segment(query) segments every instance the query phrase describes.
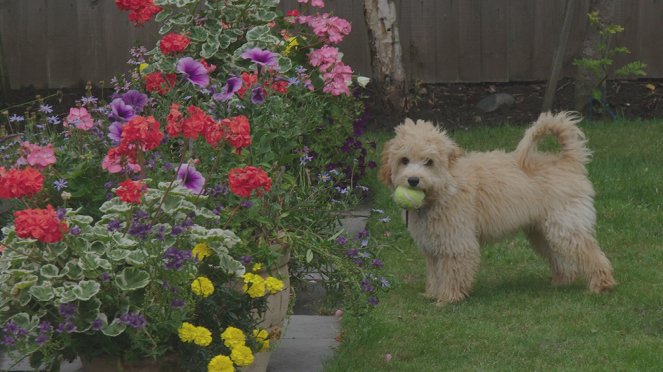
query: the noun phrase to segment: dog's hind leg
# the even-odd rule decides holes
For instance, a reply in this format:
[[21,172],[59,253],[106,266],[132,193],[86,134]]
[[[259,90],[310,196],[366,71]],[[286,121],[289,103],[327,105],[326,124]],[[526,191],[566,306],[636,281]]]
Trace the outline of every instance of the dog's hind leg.
[[535,252],[541,256],[549,264],[552,274],[552,285],[565,285],[573,283],[576,280],[578,268],[574,261],[567,259],[564,255],[557,253],[552,249],[545,236],[545,234],[536,228],[529,228],[525,233]]
[[[563,271],[577,271],[586,277],[588,290],[592,292],[602,292],[612,288],[615,284],[612,267],[609,261],[598,245],[594,236],[593,225],[583,223],[577,220],[571,221],[567,219],[561,220],[549,219],[545,225],[545,235],[551,249],[554,254],[562,257]],[[574,210],[582,214],[582,210]]]

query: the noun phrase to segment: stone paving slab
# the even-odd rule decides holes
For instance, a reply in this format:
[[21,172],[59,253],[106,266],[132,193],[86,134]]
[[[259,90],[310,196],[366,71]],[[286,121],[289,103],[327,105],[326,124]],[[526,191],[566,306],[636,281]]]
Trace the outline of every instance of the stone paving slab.
[[340,331],[340,323],[337,317],[333,316],[293,315],[289,318],[284,335],[273,352],[267,372],[323,372],[323,362],[333,356],[334,350],[338,344],[336,338]]

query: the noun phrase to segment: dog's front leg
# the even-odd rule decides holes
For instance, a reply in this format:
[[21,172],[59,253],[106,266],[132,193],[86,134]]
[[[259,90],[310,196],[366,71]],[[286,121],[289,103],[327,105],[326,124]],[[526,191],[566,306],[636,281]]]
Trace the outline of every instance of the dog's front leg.
[[[464,246],[456,246],[455,249],[444,249],[438,255],[434,256],[435,260],[429,265],[429,270],[432,270],[432,274],[429,274],[431,294],[436,300],[438,305],[462,301],[469,293],[472,287],[480,262],[480,256],[479,245],[476,241]],[[427,282],[427,291],[429,287]]]

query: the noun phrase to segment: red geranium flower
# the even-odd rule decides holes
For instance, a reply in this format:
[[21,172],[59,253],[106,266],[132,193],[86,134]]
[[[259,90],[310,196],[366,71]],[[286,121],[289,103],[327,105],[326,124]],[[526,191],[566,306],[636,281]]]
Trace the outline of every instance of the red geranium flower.
[[201,109],[192,105],[187,108],[187,110],[189,117],[183,121],[182,126],[182,130],[184,138],[190,138],[194,139],[204,132],[206,127],[214,124],[214,121]]
[[223,139],[224,135],[224,125],[220,122],[213,122],[206,126],[204,130],[204,135],[206,142],[212,146],[212,147],[216,147],[221,140]]
[[224,119],[221,123],[226,127],[225,134],[226,140],[239,152],[242,148],[247,147],[251,144],[250,127],[248,118],[244,115]]
[[140,26],[148,22],[151,18],[162,10],[161,7],[154,5],[153,0],[115,0],[116,6],[121,10],[126,10],[130,11],[129,18],[136,26]]
[[140,181],[125,180],[119,184],[119,187],[115,190],[115,194],[119,197],[121,201],[128,203],[141,204],[141,199],[143,191],[146,189],[146,185],[145,185]]
[[183,114],[179,111],[180,105],[176,103],[172,103],[170,107],[170,111],[166,118],[167,122],[166,131],[170,137],[176,137],[182,133],[182,128]]
[[271,84],[271,89],[276,92],[279,93],[286,93],[288,85],[289,85],[287,81],[280,80]]
[[186,36],[182,34],[174,33],[169,33],[162,38],[159,44],[160,50],[165,55],[175,54],[184,51],[190,43],[190,39]]
[[255,83],[257,83],[258,78],[256,74],[250,74],[246,72],[242,72],[241,75],[244,84],[243,85],[238,91],[237,93],[241,99],[243,97],[247,90],[251,88]]
[[176,82],[177,76],[176,74],[169,74],[165,75],[165,79],[161,72],[157,71],[158,72],[153,72],[145,76],[146,88],[148,92],[156,92],[161,95],[167,94],[172,86],[174,86]]
[[52,243],[62,240],[62,234],[68,232],[68,227],[66,223],[58,218],[56,212],[50,204],[46,209],[27,209],[14,212],[14,224],[16,233],[21,238],[33,238],[46,243]]
[[43,175],[35,169],[30,167],[22,169],[13,169],[6,171],[4,167],[0,167],[0,199],[7,199],[25,197],[30,197],[41,191],[43,184]]
[[229,185],[231,192],[238,196],[245,198],[249,198],[254,190],[257,196],[263,195],[263,192],[268,192],[271,188],[271,180],[265,171],[259,168],[252,166],[248,166],[243,168],[234,168],[229,171]]
[[159,146],[164,136],[160,129],[160,125],[152,115],[146,118],[141,116],[136,116],[126,123],[122,130],[121,140],[121,144],[128,146],[134,144],[138,144],[143,151],[149,151]]

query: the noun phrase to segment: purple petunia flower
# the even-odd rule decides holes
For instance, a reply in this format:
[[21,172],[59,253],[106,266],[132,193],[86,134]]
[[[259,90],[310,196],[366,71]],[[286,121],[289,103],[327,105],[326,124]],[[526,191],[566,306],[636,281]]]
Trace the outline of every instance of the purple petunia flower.
[[255,63],[259,66],[274,67],[278,67],[277,54],[272,52],[268,50],[264,50],[259,48],[252,48],[245,51],[241,54],[242,58],[250,60]]
[[40,334],[35,338],[34,342],[38,345],[40,346],[46,343],[50,338],[50,336],[46,334]]
[[139,92],[135,90],[130,90],[122,95],[121,98],[126,104],[132,106],[135,113],[140,113],[148,102],[148,98],[146,94]]
[[81,229],[77,226],[73,226],[70,230],[69,233],[74,236],[76,236],[80,234],[81,233]]
[[144,223],[133,223],[130,227],[128,231],[129,234],[142,240],[145,240],[151,232],[152,230],[152,225],[148,223],[142,224]]
[[120,321],[129,326],[135,329],[137,329],[144,328],[147,323],[147,322],[144,316],[140,314],[136,313],[135,314],[129,313],[127,313],[120,316]]
[[243,82],[241,78],[237,77],[232,77],[227,80],[226,85],[222,89],[221,93],[216,93],[212,96],[214,100],[227,101],[237,92],[241,89]]
[[68,320],[63,323],[58,324],[56,331],[58,333],[72,333],[76,331],[77,329],[76,325],[70,320]]
[[241,257],[240,262],[245,266],[246,266],[250,265],[253,260],[254,259],[250,256],[246,256],[246,255]]
[[113,219],[115,220],[111,220],[107,225],[107,228],[109,232],[111,232],[119,230],[121,227],[121,221],[118,219]]
[[1,345],[10,346],[14,345],[16,341],[15,338],[9,335],[4,335],[0,341],[0,343]]
[[75,315],[76,313],[77,307],[76,309],[76,304],[72,303],[66,303],[59,305],[58,311],[60,315],[66,319],[69,319]]
[[340,245],[344,245],[348,242],[347,238],[343,235],[337,236],[336,243]]
[[122,98],[115,98],[110,104],[111,113],[110,118],[116,121],[125,122],[135,116],[135,114],[133,106],[126,104]]
[[188,189],[195,194],[200,194],[202,191],[205,183],[205,179],[200,172],[196,171],[196,170],[192,165],[186,164],[181,164],[179,169],[177,173],[177,178],[180,182],[182,186]]
[[100,319],[95,319],[91,324],[91,329],[95,331],[100,331],[103,326],[103,321]]
[[200,87],[205,88],[209,83],[209,79],[208,72],[204,65],[190,57],[185,57],[178,60],[176,68],[178,72],[182,73],[189,82]]
[[107,272],[103,272],[101,275],[101,280],[104,282],[109,282],[111,278],[110,274]]
[[180,309],[184,308],[185,304],[183,300],[179,299],[174,299],[173,301],[172,299],[170,306],[175,309]]
[[164,252],[163,257],[164,261],[164,266],[166,269],[177,270],[181,269],[185,261],[191,259],[192,255],[191,250],[180,250],[174,247],[170,247]]
[[184,232],[185,229],[180,226],[176,226],[178,225],[174,226],[173,226],[171,230],[171,234],[172,236],[176,236]]
[[367,292],[373,292],[375,289],[368,279],[363,279],[360,284],[362,291]]
[[264,88],[260,87],[257,87],[252,90],[251,100],[253,104],[260,104],[264,103],[265,99],[265,92]]
[[107,136],[111,139],[113,146],[118,145],[121,141],[121,136],[124,125],[122,122],[113,122],[109,127]]

